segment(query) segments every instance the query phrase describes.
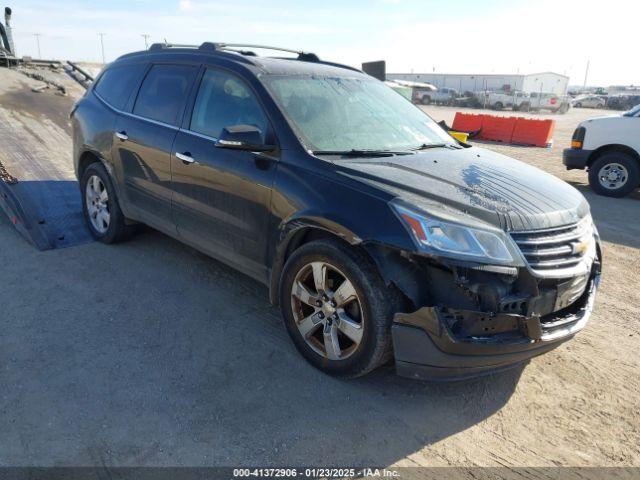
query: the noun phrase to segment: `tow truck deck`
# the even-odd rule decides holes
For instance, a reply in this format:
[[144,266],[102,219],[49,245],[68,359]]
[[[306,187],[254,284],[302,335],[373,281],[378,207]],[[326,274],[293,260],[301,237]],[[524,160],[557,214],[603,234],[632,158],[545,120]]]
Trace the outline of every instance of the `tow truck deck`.
[[15,227],[31,244],[42,250],[65,247],[90,242],[92,238],[84,223],[82,212],[81,197],[73,170],[71,154],[71,140],[68,114],[75,99],[83,93],[82,87],[73,81],[63,70],[38,68],[45,78],[65,85],[66,96],[57,89],[46,87],[50,82],[29,78],[27,69],[13,69],[1,68],[0,73],[0,195],[0,207]]

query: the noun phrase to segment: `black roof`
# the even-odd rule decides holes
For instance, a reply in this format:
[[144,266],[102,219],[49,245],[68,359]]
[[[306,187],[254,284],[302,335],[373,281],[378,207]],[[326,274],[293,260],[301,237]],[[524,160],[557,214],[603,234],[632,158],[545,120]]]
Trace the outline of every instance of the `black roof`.
[[[206,42],[198,46],[161,43],[155,43],[147,50],[130,53],[122,56],[117,60],[121,60],[142,56],[189,55],[189,56],[198,55],[205,58],[212,56],[244,64],[249,67],[257,68],[267,74],[296,74],[307,75],[311,74],[345,76],[345,70],[361,75],[365,74],[353,67],[336,63],[323,61],[314,53],[293,50],[289,49],[249,44],[230,44]],[[296,54],[296,57],[276,57],[258,56],[253,49],[270,50]]]

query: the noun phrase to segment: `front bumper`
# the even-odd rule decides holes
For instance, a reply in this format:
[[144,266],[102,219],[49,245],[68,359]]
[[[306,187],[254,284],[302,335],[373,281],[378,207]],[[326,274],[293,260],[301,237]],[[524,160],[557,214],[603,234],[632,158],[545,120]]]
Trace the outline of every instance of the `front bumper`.
[[566,166],[567,170],[576,169],[585,169],[587,165],[588,160],[592,152],[591,150],[586,150],[569,148],[563,150],[563,164]]
[[397,374],[402,376],[426,380],[458,380],[492,373],[523,364],[531,358],[549,351],[572,337],[586,325],[592,310],[600,275],[599,270],[592,275],[582,296],[571,306],[559,312],[541,317],[527,317],[520,315],[499,314],[495,315],[476,312],[465,312],[471,315],[479,315],[477,319],[491,325],[513,322],[514,330],[507,333],[468,336],[463,338],[458,336],[449,328],[445,318],[448,314],[445,309],[437,307],[424,307],[410,314],[395,314],[392,334]]

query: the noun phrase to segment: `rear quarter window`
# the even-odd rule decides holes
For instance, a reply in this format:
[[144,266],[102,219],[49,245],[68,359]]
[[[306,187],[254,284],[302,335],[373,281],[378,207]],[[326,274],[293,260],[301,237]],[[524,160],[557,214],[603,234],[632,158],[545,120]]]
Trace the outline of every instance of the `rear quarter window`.
[[125,106],[130,96],[136,87],[145,69],[145,64],[134,64],[136,65],[116,66],[111,67],[103,73],[94,89],[106,102],[115,108],[122,110]]

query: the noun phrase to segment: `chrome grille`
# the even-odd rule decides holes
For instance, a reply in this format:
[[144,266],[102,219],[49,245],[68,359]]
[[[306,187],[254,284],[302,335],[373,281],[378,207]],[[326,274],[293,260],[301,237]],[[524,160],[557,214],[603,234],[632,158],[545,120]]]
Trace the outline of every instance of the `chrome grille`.
[[585,256],[593,253],[593,233],[592,221],[589,216],[575,224],[548,229],[517,232],[511,232],[511,236],[518,246],[531,268],[541,272],[553,272],[559,270],[571,269],[581,263]]

